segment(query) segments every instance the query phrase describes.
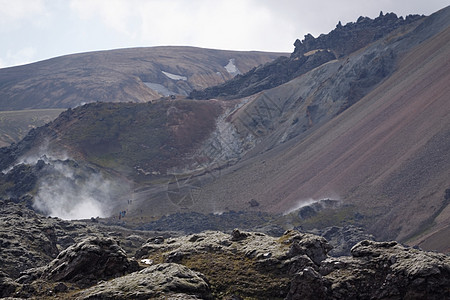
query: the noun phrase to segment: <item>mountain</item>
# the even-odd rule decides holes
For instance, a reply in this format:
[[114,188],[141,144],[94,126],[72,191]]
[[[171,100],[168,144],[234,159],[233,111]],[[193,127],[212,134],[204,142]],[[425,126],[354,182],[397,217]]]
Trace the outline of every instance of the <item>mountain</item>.
[[43,108],[64,108],[75,107],[85,103],[96,102],[147,102],[164,96],[177,95],[187,95],[194,89],[201,89],[224,82],[237,74],[246,72],[254,67],[279,57],[282,53],[249,52],[216,50],[191,47],[150,47],[93,52],[63,56],[22,66],[0,69],[0,110],[4,111]]
[[[339,226],[359,226],[379,239],[395,239],[428,249],[446,252],[450,250],[449,232],[450,170],[449,152],[449,90],[450,6],[428,17],[411,16],[404,20],[392,14],[381,15],[374,20],[362,18],[315,39],[309,36],[296,44],[296,49],[290,58],[282,58],[256,68],[222,85],[199,92],[220,91],[218,98],[194,100],[195,91],[188,97],[163,98],[145,103],[92,103],[67,110],[51,123],[31,131],[20,143],[1,149],[0,166],[4,171],[0,179],[0,190],[15,202],[26,200],[32,207],[54,216],[60,210],[81,210],[84,217],[106,216],[107,222],[150,229],[191,219],[199,221],[199,228],[207,229],[221,220],[245,226],[266,226],[266,221],[279,229],[296,228],[310,230]],[[29,173],[37,179],[36,184],[15,192],[15,179]],[[172,69],[164,72],[179,76],[187,74]],[[63,189],[70,182],[70,191]],[[64,181],[55,181],[62,176]]]

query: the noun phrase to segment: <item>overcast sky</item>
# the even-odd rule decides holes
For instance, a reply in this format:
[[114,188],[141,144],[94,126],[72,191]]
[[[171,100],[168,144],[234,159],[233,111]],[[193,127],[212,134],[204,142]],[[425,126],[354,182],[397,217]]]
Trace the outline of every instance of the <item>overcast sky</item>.
[[121,48],[166,45],[185,45],[219,49],[292,52],[294,39],[301,38],[309,32],[315,36],[332,31],[339,20],[344,24],[355,20],[361,15],[376,18],[380,12],[394,12],[401,17],[410,14],[430,14],[450,4],[450,0],[325,0],[318,1],[309,0],[0,0],[0,68],[22,64],[73,53]]

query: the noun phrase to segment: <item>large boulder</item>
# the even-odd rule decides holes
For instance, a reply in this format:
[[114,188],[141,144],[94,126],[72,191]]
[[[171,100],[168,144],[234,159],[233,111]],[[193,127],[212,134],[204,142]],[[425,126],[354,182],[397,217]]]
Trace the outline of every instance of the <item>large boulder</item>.
[[91,237],[69,247],[63,251],[49,264],[44,269],[42,273],[42,278],[54,281],[60,281],[76,283],[81,286],[88,286],[94,284],[100,280],[106,280],[124,275],[131,272],[138,270],[139,267],[136,261],[128,259],[126,253],[117,243],[114,239],[109,238]]
[[140,271],[102,283],[83,291],[76,296],[76,299],[115,299],[117,300],[126,299],[212,299],[212,297],[209,286],[204,279],[202,274],[193,271],[182,265],[171,263],[164,263],[151,266]]

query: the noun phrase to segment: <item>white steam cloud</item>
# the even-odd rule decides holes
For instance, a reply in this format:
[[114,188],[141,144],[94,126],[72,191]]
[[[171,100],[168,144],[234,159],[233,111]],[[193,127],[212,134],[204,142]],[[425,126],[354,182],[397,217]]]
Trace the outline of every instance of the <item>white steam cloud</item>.
[[61,161],[53,162],[52,173],[47,176],[40,182],[37,195],[34,200],[34,208],[49,215],[65,219],[85,219],[93,217],[105,217],[109,216],[111,212],[108,205],[111,199],[110,191],[111,191],[112,182],[103,178],[102,174],[94,173],[87,174],[83,170],[81,174],[77,174],[74,169],[66,165]]
[[124,191],[124,186],[107,179],[99,172],[91,168],[85,166],[81,166],[64,153],[55,154],[48,150],[48,143],[44,143],[36,153],[22,157],[15,165],[4,171],[4,174],[8,172],[16,165],[20,164],[35,165],[40,164],[37,192],[35,196],[33,205],[34,209],[48,215],[65,219],[87,219],[93,217],[107,217],[111,215],[117,194]]
[[336,195],[334,195],[334,197],[327,198],[327,197],[319,199],[311,199],[313,198],[299,200],[295,205],[288,209],[283,213],[283,215],[287,215],[300,209],[304,207],[312,205],[312,204],[320,202],[324,200],[329,200],[333,199],[335,201],[340,201],[340,197]]
[[283,215],[287,215],[304,207],[320,201],[321,200],[308,199],[305,199],[298,201],[295,205],[284,212]]

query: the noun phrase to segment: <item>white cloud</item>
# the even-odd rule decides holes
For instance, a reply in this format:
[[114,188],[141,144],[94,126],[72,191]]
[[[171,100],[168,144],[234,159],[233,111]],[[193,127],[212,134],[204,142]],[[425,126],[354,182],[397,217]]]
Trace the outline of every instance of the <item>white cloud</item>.
[[0,67],[3,67],[15,65],[21,65],[29,63],[35,61],[36,55],[36,49],[32,47],[26,47],[16,51],[8,50],[6,53],[5,58],[1,59],[0,60]]
[[104,25],[120,33],[128,35],[132,35],[129,26],[130,22],[136,15],[137,11],[135,7],[141,1],[104,0],[72,0],[70,3],[70,9],[82,20],[86,20],[99,18]]
[[8,0],[0,0],[0,24],[3,26],[7,24],[8,28],[3,27],[3,30],[11,30],[11,26],[12,27],[20,26],[22,21],[25,20],[33,22],[37,21],[39,15],[45,15],[46,10],[46,6],[43,0],[35,0],[31,1],[25,0],[16,0],[12,1]]
[[236,0],[222,1],[207,1],[203,0],[189,1],[176,0],[171,2],[153,1],[133,1],[132,6],[135,11],[131,14],[136,21],[135,25],[140,26],[134,28],[136,41],[142,44],[159,45],[187,45],[225,49],[251,49],[280,48],[279,42],[288,35],[292,28],[285,20],[275,19],[269,8],[262,6],[256,1],[240,1]]

